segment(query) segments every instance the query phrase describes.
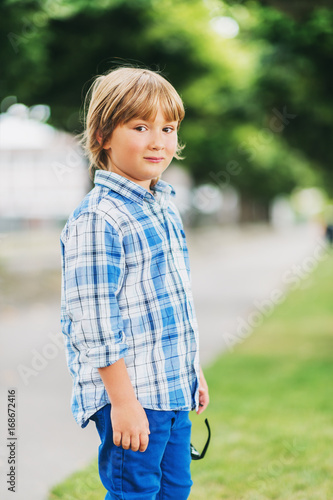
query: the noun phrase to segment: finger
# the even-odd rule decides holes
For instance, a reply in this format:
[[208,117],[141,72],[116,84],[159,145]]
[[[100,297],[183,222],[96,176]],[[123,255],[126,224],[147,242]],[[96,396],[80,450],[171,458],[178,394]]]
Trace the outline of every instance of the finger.
[[121,440],[121,436],[120,432],[116,431],[114,432],[113,433],[113,441],[116,446],[120,446]]
[[209,398],[207,394],[204,397],[200,398],[199,399],[199,404],[205,407],[207,407],[209,400]]
[[199,415],[206,409],[207,405],[205,401],[203,401],[200,397],[199,402],[199,407],[197,411],[195,412]]
[[201,406],[200,405],[197,411],[196,410],[197,415],[200,415],[204,410],[205,409]]
[[138,451],[139,449],[140,443],[140,439],[139,435],[135,435],[131,437],[131,450],[134,451]]
[[147,434],[150,434],[149,421],[147,417],[146,424],[146,430]]
[[148,447],[149,439],[148,434],[141,434],[140,437],[140,445],[139,450],[140,452],[144,452],[147,448]]
[[130,435],[128,434],[123,434],[122,437],[121,442],[122,448],[127,450],[128,449],[130,448],[131,442]]
[[209,396],[208,391],[205,390],[204,392],[203,390],[201,394],[199,394],[199,403],[200,403],[207,406],[209,401]]

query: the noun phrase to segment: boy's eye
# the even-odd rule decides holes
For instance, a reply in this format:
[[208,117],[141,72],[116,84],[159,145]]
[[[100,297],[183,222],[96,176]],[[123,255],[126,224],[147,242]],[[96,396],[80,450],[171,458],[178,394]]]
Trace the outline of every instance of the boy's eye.
[[162,130],[169,132],[167,133],[170,133],[174,130],[173,127],[166,127]]
[[[169,133],[173,132],[174,128],[170,126],[166,127],[164,127],[163,130],[164,131],[168,133]],[[147,127],[143,126],[137,126],[136,128],[135,126],[135,130],[137,130],[141,132],[142,131],[146,130]]]

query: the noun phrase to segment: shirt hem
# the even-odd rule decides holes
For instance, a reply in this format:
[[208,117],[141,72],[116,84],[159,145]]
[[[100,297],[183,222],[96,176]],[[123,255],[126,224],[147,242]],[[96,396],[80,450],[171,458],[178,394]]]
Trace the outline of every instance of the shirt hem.
[[[197,408],[196,404],[180,406],[175,405],[173,406],[170,405],[167,407],[149,404],[145,404],[138,400],[144,409],[147,409],[159,411],[189,411],[196,410]],[[84,412],[84,416],[81,420],[76,419],[76,421],[81,428],[85,428],[89,424],[90,418],[93,415],[102,408],[108,404],[110,404],[110,400],[105,400],[96,407],[88,409]]]

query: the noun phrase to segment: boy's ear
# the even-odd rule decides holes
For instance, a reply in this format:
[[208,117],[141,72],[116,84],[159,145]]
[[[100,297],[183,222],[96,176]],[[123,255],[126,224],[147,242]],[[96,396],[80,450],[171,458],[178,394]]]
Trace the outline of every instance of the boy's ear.
[[97,130],[96,134],[96,138],[99,144],[103,146],[103,149],[110,149],[110,139],[109,139],[103,143],[103,139],[100,130]]
[[96,138],[99,144],[101,145],[102,143],[102,136],[100,130],[97,130],[96,134]]

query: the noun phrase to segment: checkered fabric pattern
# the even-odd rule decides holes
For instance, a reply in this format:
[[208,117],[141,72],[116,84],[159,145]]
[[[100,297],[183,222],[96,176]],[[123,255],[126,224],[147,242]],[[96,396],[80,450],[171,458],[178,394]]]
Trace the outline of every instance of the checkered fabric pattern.
[[95,185],[69,217],[60,237],[62,265],[61,324],[65,342],[67,363],[73,380],[72,407],[73,416],[81,427],[85,427],[93,413],[110,402],[97,368],[108,366],[123,357],[137,398],[144,408],[160,410],[198,410],[199,364],[199,336],[192,295],[188,250],[182,222],[178,210],[170,198],[176,194],[171,185],[160,179],[153,189],[154,194],[136,183],[115,173],[99,170],[95,174]]

